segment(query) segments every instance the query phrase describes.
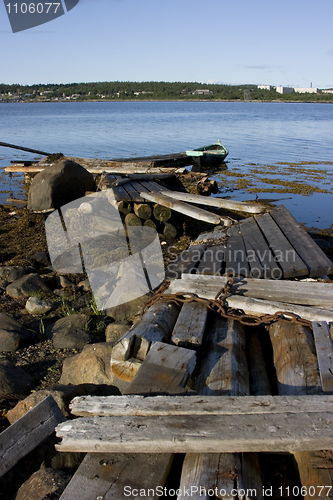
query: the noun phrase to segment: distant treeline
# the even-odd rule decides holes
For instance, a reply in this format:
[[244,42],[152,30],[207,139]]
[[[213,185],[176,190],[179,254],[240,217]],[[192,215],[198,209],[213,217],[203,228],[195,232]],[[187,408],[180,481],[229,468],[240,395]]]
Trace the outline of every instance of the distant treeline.
[[294,93],[281,95],[274,90],[259,90],[256,85],[237,85],[205,84],[194,82],[117,82],[110,82],[80,83],[60,84],[12,85],[0,84],[0,98],[5,101],[16,100],[32,101],[55,100],[76,100],[80,101],[91,100],[212,100],[271,101],[333,101],[333,94],[306,94]]

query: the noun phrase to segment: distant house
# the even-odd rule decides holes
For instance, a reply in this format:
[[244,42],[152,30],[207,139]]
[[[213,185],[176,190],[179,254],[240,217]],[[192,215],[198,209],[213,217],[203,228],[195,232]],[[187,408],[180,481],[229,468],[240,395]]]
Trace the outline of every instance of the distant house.
[[193,92],[192,91],[192,95],[207,95],[213,93],[210,90],[206,89],[198,89]]
[[276,87],[276,92],[280,93],[281,94],[288,94],[294,92],[294,88],[290,87],[287,87],[280,86]]
[[318,88],[312,88],[314,87],[306,88],[296,88],[298,87],[294,88],[294,91],[298,93],[318,93]]
[[270,85],[258,85],[257,88],[263,90],[267,90],[269,91],[273,89],[274,88]]
[[320,91],[323,93],[333,93],[333,89],[324,89]]

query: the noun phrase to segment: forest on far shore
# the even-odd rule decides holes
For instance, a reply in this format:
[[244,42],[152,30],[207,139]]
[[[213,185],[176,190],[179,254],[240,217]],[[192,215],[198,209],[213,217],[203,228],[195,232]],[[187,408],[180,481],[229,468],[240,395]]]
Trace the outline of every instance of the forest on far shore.
[[333,94],[320,92],[316,93],[300,93],[294,92],[287,94],[279,94],[275,89],[267,90],[258,89],[256,85],[240,85],[206,84],[195,82],[123,82],[116,81],[110,82],[73,83],[67,84],[38,84],[32,85],[0,84],[0,102],[21,102],[57,101],[74,100],[79,101],[104,100],[108,101],[117,100],[206,100],[249,101],[293,101],[308,102],[333,101]]

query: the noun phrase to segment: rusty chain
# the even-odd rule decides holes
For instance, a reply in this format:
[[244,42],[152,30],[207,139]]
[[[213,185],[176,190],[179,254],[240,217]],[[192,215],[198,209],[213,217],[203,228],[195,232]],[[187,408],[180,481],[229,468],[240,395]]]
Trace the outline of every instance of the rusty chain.
[[246,326],[258,326],[263,324],[268,325],[275,321],[283,319],[292,323],[296,323],[311,327],[312,325],[311,321],[299,317],[292,312],[284,311],[278,311],[273,314],[267,314],[262,316],[258,316],[247,314],[242,314],[238,311],[228,307],[226,303],[228,294],[231,294],[231,288],[234,282],[234,277],[232,273],[228,273],[224,275],[227,279],[226,284],[221,288],[213,299],[208,299],[198,296],[197,294],[184,292],[171,294],[165,293],[169,286],[169,282],[164,282],[155,293],[153,297],[145,304],[141,312],[141,317],[145,311],[160,300],[173,302],[179,305],[184,303],[195,302],[203,303],[216,314],[222,317],[235,320]]

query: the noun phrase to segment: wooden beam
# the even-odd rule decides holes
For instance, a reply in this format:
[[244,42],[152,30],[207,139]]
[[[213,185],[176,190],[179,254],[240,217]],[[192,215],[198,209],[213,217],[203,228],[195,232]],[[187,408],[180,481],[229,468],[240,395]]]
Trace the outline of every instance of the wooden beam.
[[195,302],[190,302],[188,303],[184,303],[181,310],[173,330],[171,338],[172,343],[179,346],[196,348],[201,345],[205,329],[208,310],[206,304]]
[[123,393],[126,394],[138,394],[161,393],[178,394],[188,392],[185,388],[187,382],[194,370],[196,363],[196,352],[182,347],[174,346],[160,342],[155,342],[150,349],[140,369],[129,386]]
[[215,225],[220,224],[222,220],[226,225],[230,225],[230,220],[224,216],[224,218],[220,216],[192,206],[186,203],[176,200],[175,200],[164,194],[158,193],[149,193],[141,192],[140,195],[143,198],[149,201],[165,206],[183,214],[198,220],[204,221]]
[[184,250],[178,258],[174,262],[170,262],[166,270],[166,279],[171,280],[180,278],[183,273],[191,273],[195,271],[207,246],[206,244],[200,244],[196,245],[191,245],[188,249]]
[[[250,297],[260,299],[272,300],[276,302],[282,302],[307,306],[315,306],[322,308],[333,309],[333,288],[331,283],[299,281],[277,280],[266,280],[247,278],[235,278],[234,282],[231,286],[231,295]],[[200,296],[207,298],[213,298],[220,289],[225,285],[227,280],[225,276],[201,276],[197,274],[185,273],[181,275],[182,280],[175,280],[170,285],[170,289],[180,290],[182,286],[184,291],[196,293]]]
[[217,415],[267,415],[293,413],[317,413],[333,411],[333,395],[273,396],[269,395],[255,396],[229,396],[227,400],[220,396],[208,395],[166,396],[162,395],[142,396],[133,394],[120,396],[79,396],[74,398],[70,405],[71,413],[76,416],[123,416],[127,417],[134,416],[183,416],[190,415],[194,416]]
[[255,415],[189,415],[140,417],[83,417],[57,426],[56,433],[62,440],[61,444],[56,446],[59,451],[135,453],[180,453],[261,452],[313,450],[333,447],[333,431],[332,424],[333,412],[330,406],[327,412],[295,413]]
[[57,425],[66,420],[62,412],[51,395],[47,397],[30,410],[18,420],[0,434],[0,478],[9,470],[22,458],[35,448],[52,433]]
[[325,322],[313,322],[312,325],[319,368],[322,388],[324,392],[333,392],[333,345],[330,333],[328,324]]
[[259,204],[249,203],[215,197],[209,197],[174,191],[169,190],[167,191],[160,191],[164,194],[175,199],[187,202],[228,209],[231,210],[246,212],[258,214],[264,212],[267,208],[264,206]]

